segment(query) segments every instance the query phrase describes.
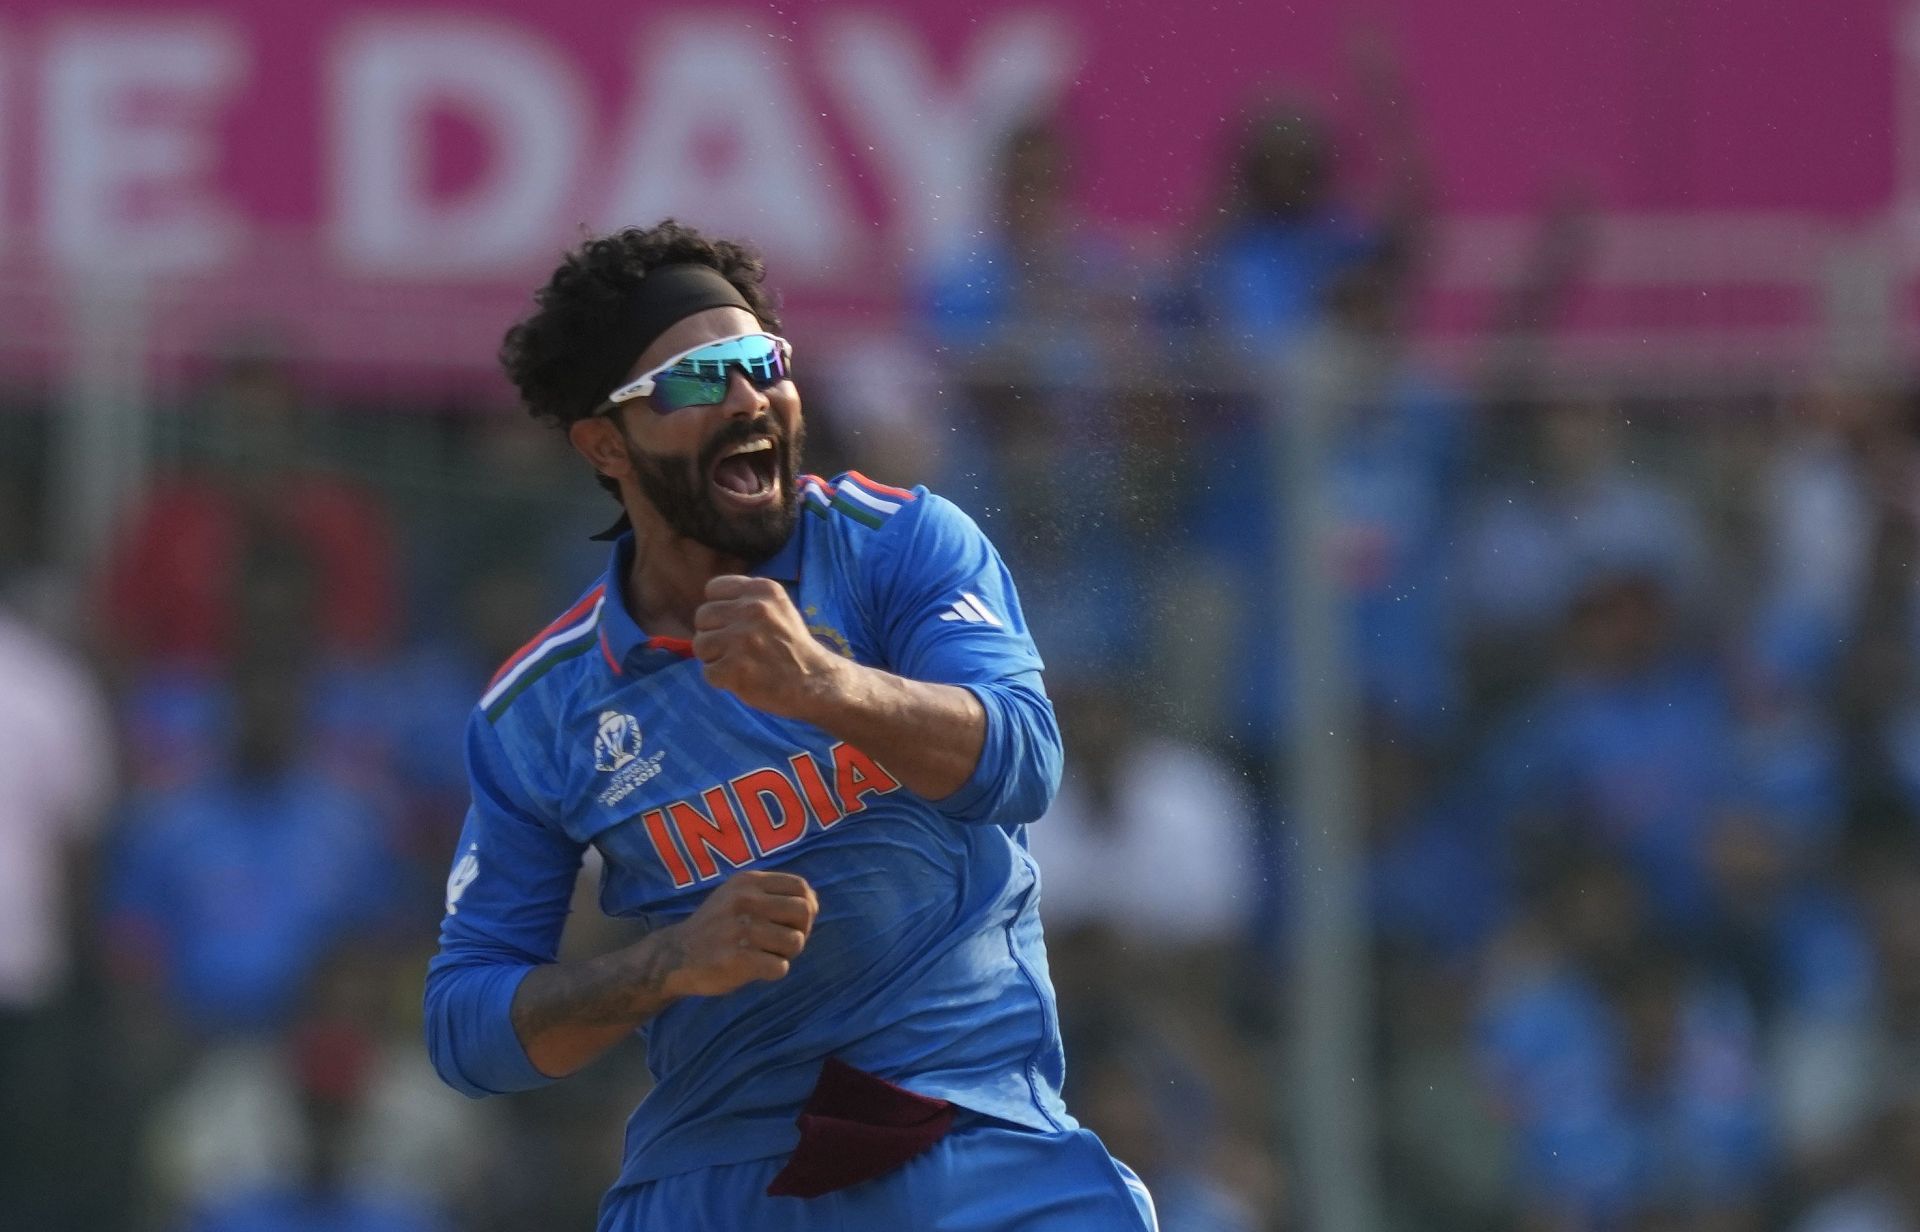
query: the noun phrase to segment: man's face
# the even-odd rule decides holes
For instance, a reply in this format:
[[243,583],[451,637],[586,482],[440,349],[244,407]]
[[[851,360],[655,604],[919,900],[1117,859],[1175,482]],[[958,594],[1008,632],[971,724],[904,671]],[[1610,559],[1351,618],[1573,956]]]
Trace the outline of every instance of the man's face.
[[[733,372],[724,402],[658,414],[641,398],[609,414],[626,443],[637,486],[675,535],[691,539],[727,556],[755,563],[774,555],[790,537],[798,510],[798,478],[804,434],[799,395],[791,379],[757,391],[742,372]],[[715,308],[682,319],[663,334],[639,358],[627,379],[634,379],[702,343],[762,329],[751,314],[739,308]]]

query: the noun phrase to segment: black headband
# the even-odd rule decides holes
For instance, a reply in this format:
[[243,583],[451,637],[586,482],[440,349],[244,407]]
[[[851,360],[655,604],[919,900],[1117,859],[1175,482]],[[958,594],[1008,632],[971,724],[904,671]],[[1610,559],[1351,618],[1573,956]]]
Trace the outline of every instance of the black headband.
[[681,319],[709,309],[733,306],[752,314],[752,309],[738,289],[712,266],[694,263],[667,264],[649,271],[628,294],[601,339],[582,367],[596,375],[591,406],[582,408],[582,414],[603,402],[608,394],[626,382],[636,361],[656,340]]
[[[687,317],[712,308],[735,307],[754,312],[738,289],[713,267],[698,262],[663,265],[648,272],[628,295],[613,324],[584,366],[597,374],[591,405],[581,413],[588,413],[629,378],[637,359],[674,324]],[[602,540],[614,539],[627,530],[629,523],[624,513],[615,525],[591,538]]]

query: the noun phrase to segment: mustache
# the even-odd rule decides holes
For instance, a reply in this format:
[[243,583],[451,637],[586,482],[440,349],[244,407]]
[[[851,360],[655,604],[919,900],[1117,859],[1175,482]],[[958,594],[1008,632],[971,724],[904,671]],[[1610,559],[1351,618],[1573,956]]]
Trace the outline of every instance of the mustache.
[[759,436],[767,436],[773,440],[776,450],[784,454],[787,443],[785,435],[771,415],[763,413],[750,420],[735,420],[723,427],[701,450],[696,460],[699,473],[703,475],[709,472],[714,464],[726,451]]

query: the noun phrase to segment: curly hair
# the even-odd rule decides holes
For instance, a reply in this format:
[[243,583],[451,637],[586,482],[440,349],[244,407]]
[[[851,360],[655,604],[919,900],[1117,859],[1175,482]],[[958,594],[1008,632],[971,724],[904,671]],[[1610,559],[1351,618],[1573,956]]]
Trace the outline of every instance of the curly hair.
[[[595,360],[608,353],[612,332],[622,327],[621,305],[650,270],[669,264],[704,264],[721,273],[740,293],[764,329],[778,333],[780,321],[772,295],[763,284],[765,266],[757,254],[743,244],[708,237],[669,218],[650,228],[626,228],[612,234],[589,238],[565,255],[545,286],[535,293],[536,311],[507,330],[497,357],[530,414],[563,428],[593,412],[624,373],[608,375]],[[617,493],[617,484],[600,475],[601,485]]]

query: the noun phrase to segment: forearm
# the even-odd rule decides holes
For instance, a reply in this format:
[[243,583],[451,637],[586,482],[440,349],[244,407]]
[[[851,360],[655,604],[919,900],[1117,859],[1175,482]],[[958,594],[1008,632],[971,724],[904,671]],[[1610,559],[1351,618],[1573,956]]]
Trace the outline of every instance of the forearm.
[[533,1066],[548,1077],[561,1078],[583,1067],[677,1000],[669,979],[685,960],[675,930],[671,925],[617,951],[586,960],[548,964],[532,969],[521,982],[511,1005],[512,1026]]
[[978,698],[965,687],[908,680],[879,669],[842,661],[829,686],[820,691],[816,704],[802,717],[874,758],[910,790],[928,800],[942,800],[964,787],[979,764],[986,737],[986,714]]

